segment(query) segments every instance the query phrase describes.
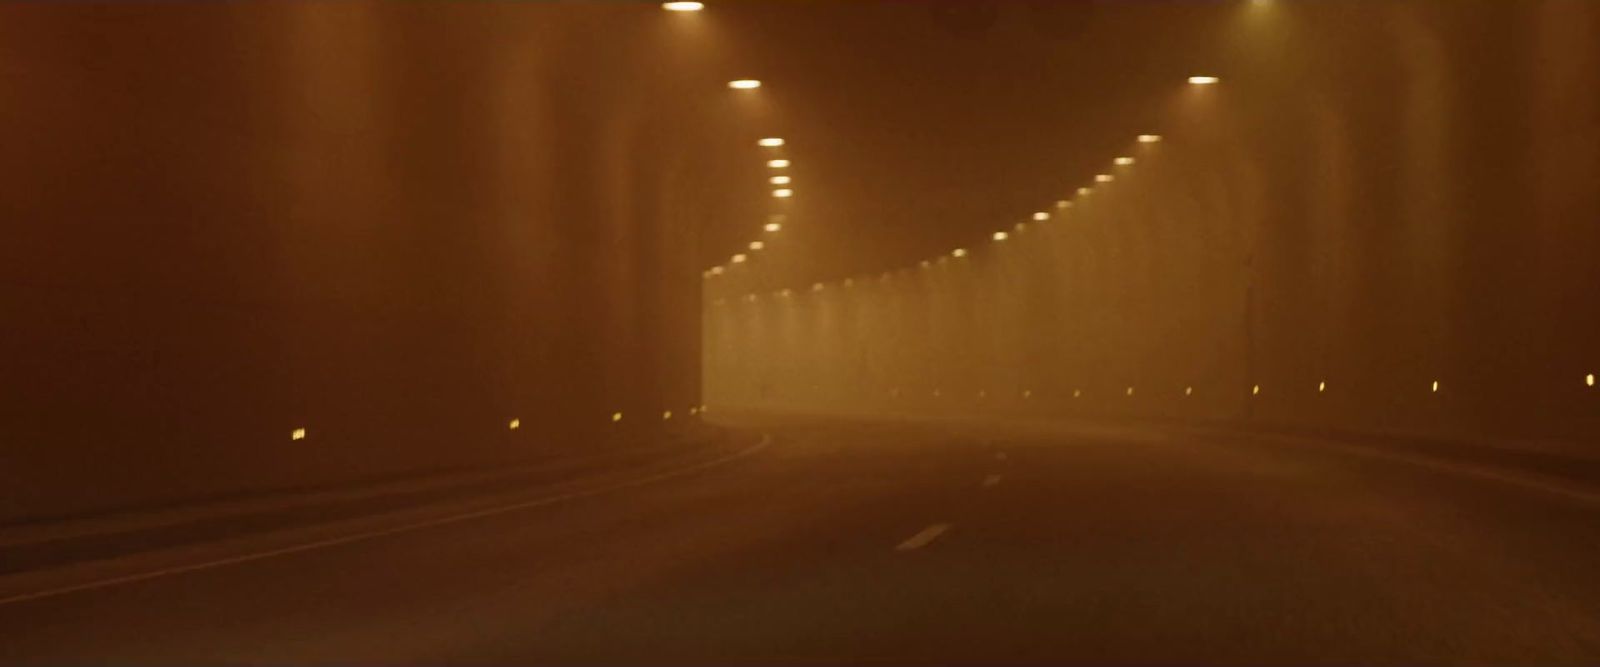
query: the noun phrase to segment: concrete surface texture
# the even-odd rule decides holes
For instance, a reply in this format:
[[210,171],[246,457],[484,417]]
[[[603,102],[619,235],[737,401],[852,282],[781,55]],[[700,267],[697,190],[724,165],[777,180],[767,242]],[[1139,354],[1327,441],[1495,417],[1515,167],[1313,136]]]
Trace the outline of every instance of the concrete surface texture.
[[656,30],[658,13],[602,4],[577,13],[544,3],[453,5],[438,3],[80,4],[16,3],[0,9],[0,171],[6,182],[0,221],[0,407],[0,521],[90,511],[254,489],[323,484],[406,472],[539,458],[552,449],[589,446],[631,430],[647,436],[668,409],[684,417],[699,401],[695,236],[707,202],[696,149],[715,122],[683,123],[706,113],[674,93],[697,56],[692,45]]

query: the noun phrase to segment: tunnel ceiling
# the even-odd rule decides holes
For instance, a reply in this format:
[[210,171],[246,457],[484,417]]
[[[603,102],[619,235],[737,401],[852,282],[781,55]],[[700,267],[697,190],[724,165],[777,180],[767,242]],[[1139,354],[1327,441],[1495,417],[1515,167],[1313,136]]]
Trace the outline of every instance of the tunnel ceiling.
[[[993,229],[1025,218],[1089,180],[1113,151],[1150,127],[1177,79],[1196,73],[1221,71],[1228,55],[1214,46],[1239,7],[1233,3],[1145,2],[937,2],[709,3],[703,12],[662,17],[688,38],[703,40],[713,87],[736,78],[756,78],[765,84],[756,91],[718,90],[734,100],[727,133],[734,139],[715,155],[725,214],[709,222],[700,247],[704,265],[724,264],[753,239],[768,241],[747,267],[766,284],[798,285],[903,266],[980,239]],[[784,201],[770,197],[765,159],[779,156],[792,160],[795,197]],[[762,226],[774,212],[788,216],[781,234],[763,234]],[[777,150],[757,148],[756,137],[781,135],[788,144]]]

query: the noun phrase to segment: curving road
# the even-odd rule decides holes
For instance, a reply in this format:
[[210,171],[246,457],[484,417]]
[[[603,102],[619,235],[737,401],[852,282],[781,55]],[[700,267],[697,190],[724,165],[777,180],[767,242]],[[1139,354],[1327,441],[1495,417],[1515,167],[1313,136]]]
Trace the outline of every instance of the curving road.
[[739,424],[773,433],[772,445],[723,464],[647,484],[346,543],[85,591],[0,605],[0,658],[7,664],[247,663],[858,662],[1445,662],[1600,663],[1600,505],[1593,496],[1331,447],[1148,431],[1078,432],[766,418]]

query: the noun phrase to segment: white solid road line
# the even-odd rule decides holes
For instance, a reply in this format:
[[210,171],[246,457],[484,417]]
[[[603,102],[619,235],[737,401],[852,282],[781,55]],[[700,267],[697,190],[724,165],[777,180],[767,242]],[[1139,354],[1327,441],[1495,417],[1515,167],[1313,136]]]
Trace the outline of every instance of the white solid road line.
[[896,551],[909,551],[918,549],[930,543],[949,529],[952,524],[944,523],[937,523],[929,526],[896,546]]
[[18,594],[0,599],[0,605],[16,603],[220,567],[352,543],[527,509],[590,497],[682,476],[751,455],[768,446],[772,442],[771,434],[763,434],[762,439],[755,445],[731,454],[681,468],[591,489],[570,492],[533,500],[422,521],[410,524],[363,532],[266,551],[110,578],[51,589]]
[[982,482],[982,486],[986,488],[996,486],[1000,481],[1003,475],[997,474],[988,474]]

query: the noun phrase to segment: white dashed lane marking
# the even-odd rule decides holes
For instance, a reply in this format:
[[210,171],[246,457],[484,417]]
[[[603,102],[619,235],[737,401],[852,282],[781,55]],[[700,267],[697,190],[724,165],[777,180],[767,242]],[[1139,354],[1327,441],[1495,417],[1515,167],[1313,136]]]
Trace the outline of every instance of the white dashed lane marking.
[[934,541],[952,526],[948,523],[938,523],[929,526],[901,543],[895,549],[899,551],[909,551],[919,549]]

